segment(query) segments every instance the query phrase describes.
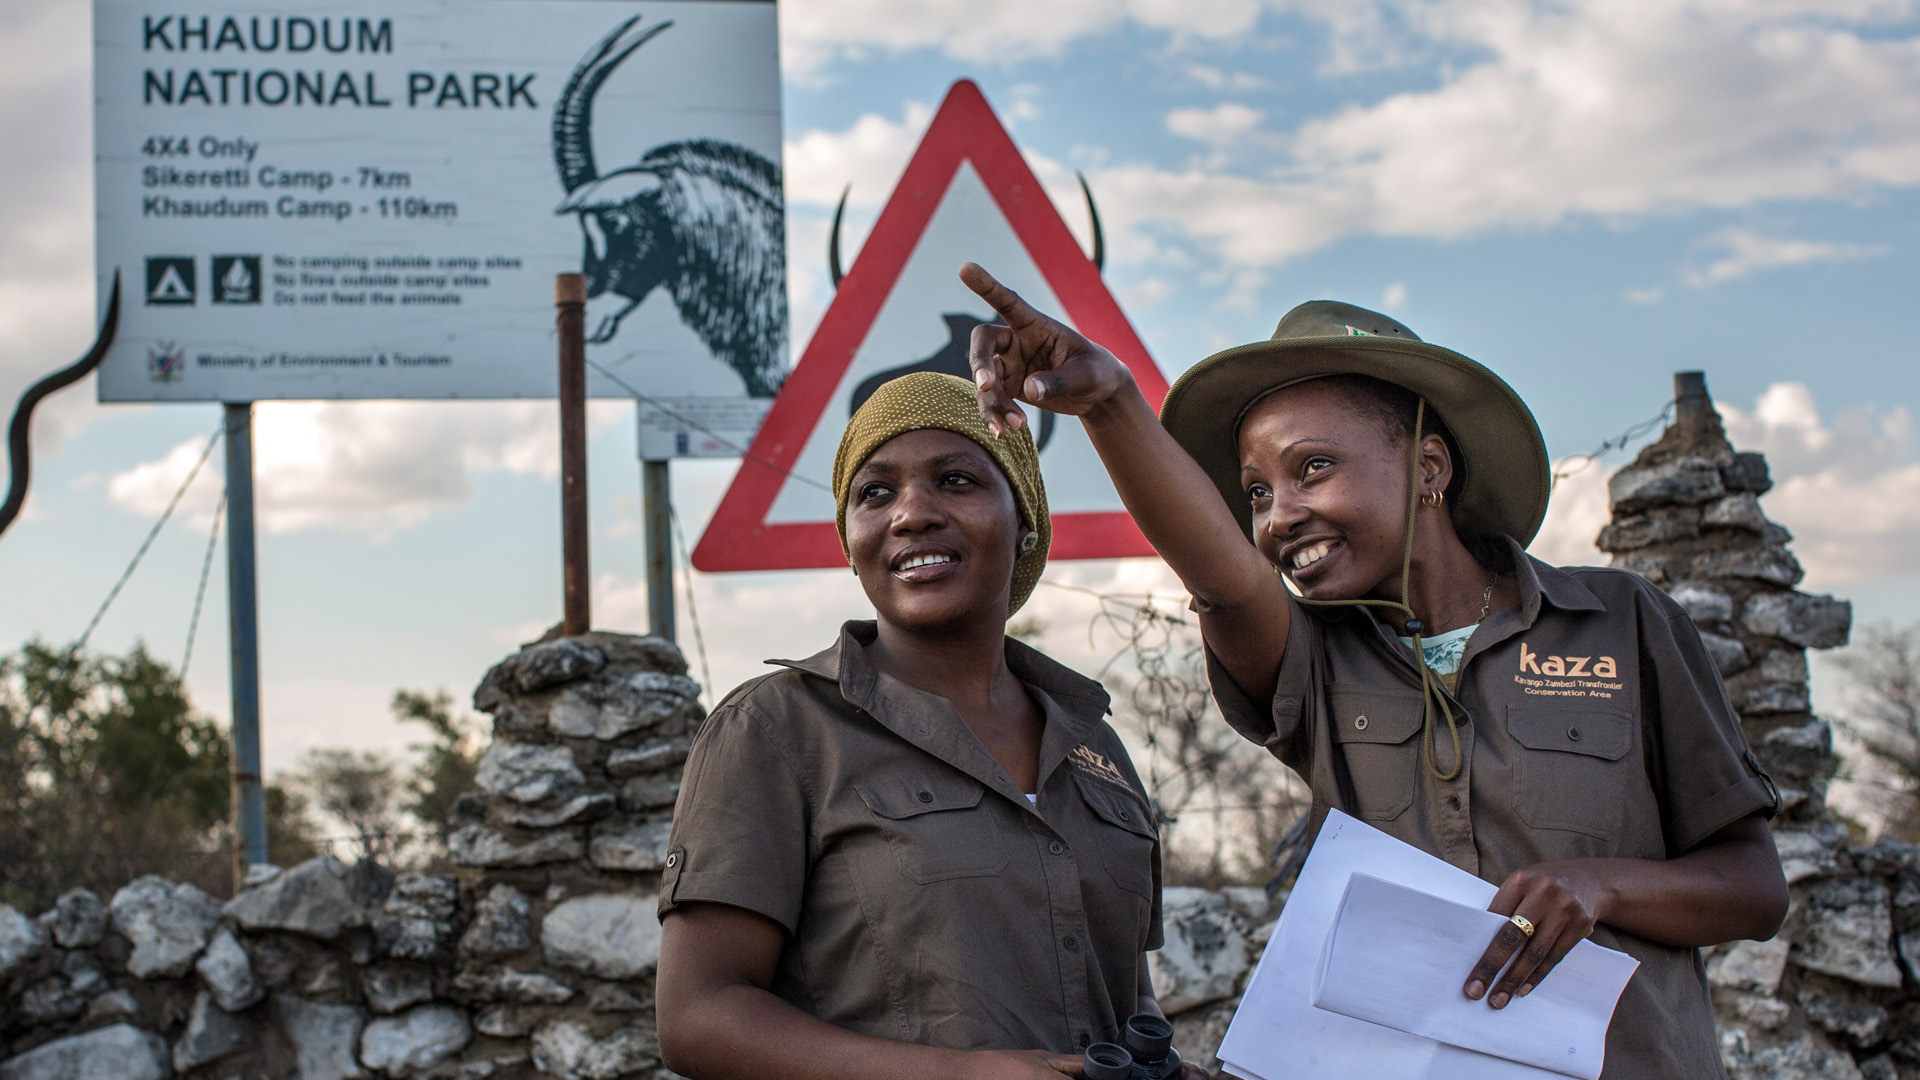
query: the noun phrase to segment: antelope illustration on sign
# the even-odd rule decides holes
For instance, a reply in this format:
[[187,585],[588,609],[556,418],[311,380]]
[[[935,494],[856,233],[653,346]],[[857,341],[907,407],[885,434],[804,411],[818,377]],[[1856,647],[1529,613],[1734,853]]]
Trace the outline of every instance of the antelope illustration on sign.
[[701,339],[715,358],[739,375],[750,397],[772,398],[785,378],[786,300],[781,168],[746,147],[711,139],[678,140],[651,148],[634,165],[600,175],[591,142],[594,97],[607,77],[634,52],[675,25],[667,20],[640,27],[641,15],[620,23],[581,59],[554,107],[552,142],[555,164],[567,196],[555,212],[577,215],[584,235],[582,269],[588,284],[588,341],[601,345],[615,340],[622,320],[658,288],[667,290],[683,323]]

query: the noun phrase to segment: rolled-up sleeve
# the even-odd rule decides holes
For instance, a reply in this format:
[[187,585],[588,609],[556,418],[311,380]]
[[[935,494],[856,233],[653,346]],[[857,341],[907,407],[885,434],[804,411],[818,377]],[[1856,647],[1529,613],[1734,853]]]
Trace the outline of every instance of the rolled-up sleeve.
[[1775,787],[1752,754],[1720,677],[1690,617],[1666,596],[1659,594],[1643,598],[1641,625],[1643,684],[1653,736],[1661,759],[1657,773],[1667,847],[1674,856],[1685,853],[1731,823],[1760,811],[1770,817],[1779,809]]
[[1290,617],[1288,639],[1278,675],[1274,697],[1268,702],[1254,702],[1236,683],[1215,654],[1210,643],[1204,643],[1206,669],[1212,694],[1228,724],[1244,737],[1264,747],[1297,771],[1304,771],[1308,753],[1308,698],[1317,641],[1317,628],[1311,616],[1289,596]]
[[724,704],[709,717],[691,748],[677,799],[669,844],[668,864],[662,878],[658,913],[663,916],[686,902],[715,902],[742,908],[769,917],[793,933],[799,924],[809,867],[809,801],[802,780],[794,768],[795,755],[780,740],[777,729],[747,703]]

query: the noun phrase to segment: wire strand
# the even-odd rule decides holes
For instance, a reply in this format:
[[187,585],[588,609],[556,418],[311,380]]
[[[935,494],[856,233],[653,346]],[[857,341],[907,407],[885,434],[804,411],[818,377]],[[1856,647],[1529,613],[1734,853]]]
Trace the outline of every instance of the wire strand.
[[227,502],[227,492],[224,486],[211,525],[207,549],[204,557],[179,671],[180,680],[184,686],[193,651],[207,586]]
[[713,692],[712,680],[693,587],[693,568],[690,561],[690,555],[676,510],[669,501],[669,514],[676,544],[681,555],[690,625],[694,635],[701,666],[703,691],[710,696]]

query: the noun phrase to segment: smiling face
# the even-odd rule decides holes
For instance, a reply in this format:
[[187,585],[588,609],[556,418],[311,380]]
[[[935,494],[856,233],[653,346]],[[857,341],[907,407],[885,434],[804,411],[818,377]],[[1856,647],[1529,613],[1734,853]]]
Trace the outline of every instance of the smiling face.
[[1017,543],[1023,531],[1012,486],[988,453],[973,440],[942,428],[906,432],[880,445],[854,473],[847,492],[846,535],[851,561],[880,619],[905,629],[933,633],[956,630],[978,619],[1006,622]]
[[[1376,595],[1397,599],[1405,533],[1411,449],[1410,432],[1403,435],[1374,408],[1361,407],[1350,390],[1333,381],[1310,381],[1271,394],[1248,412],[1239,433],[1243,489],[1251,502],[1254,543],[1311,600],[1344,600]],[[1444,491],[1452,473],[1443,440],[1431,435],[1423,439],[1423,492],[1435,486]]]

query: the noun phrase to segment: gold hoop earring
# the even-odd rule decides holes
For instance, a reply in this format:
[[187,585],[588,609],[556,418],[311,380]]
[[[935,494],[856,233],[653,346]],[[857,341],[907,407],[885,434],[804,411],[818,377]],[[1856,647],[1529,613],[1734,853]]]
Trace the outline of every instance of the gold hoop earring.
[[1421,497],[1421,502],[1426,505],[1433,508],[1437,508],[1441,507],[1445,499],[1445,494],[1444,490],[1437,490]]

